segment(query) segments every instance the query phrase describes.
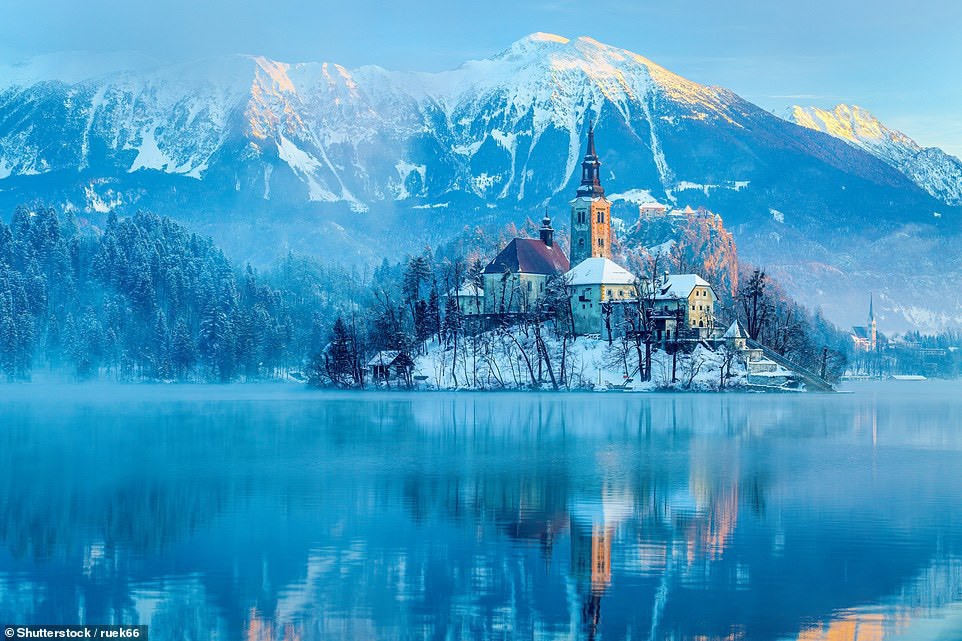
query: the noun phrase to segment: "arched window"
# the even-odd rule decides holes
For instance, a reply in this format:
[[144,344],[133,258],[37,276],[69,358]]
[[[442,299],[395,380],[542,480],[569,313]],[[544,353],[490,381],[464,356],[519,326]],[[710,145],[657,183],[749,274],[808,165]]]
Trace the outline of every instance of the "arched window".
[[579,248],[582,248],[582,250],[585,246],[585,240],[584,238],[580,238],[579,241]]

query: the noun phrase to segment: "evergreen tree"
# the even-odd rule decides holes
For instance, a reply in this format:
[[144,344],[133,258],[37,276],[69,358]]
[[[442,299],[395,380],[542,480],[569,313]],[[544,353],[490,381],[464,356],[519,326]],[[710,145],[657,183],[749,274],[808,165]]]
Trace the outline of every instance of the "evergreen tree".
[[171,342],[171,363],[175,377],[179,379],[183,379],[187,377],[194,366],[196,359],[196,353],[193,341],[190,335],[188,327],[184,321],[180,319],[175,326]]
[[342,317],[338,317],[333,326],[330,341],[325,354],[325,367],[328,378],[335,385],[343,388],[354,384],[353,348],[351,338]]

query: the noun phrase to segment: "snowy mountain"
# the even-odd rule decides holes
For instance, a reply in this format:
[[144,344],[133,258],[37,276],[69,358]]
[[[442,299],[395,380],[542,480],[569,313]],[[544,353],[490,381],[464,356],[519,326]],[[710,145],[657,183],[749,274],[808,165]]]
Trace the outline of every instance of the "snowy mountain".
[[725,89],[693,83],[632,52],[587,39],[533,33],[495,56],[440,73],[396,72],[373,66],[350,70],[333,63],[285,63],[244,55],[161,67],[139,60],[121,69],[102,58],[44,59],[24,66],[0,68],[0,212],[40,197],[98,222],[110,211],[129,212],[144,208],[172,216],[214,236],[235,258],[265,263],[289,248],[353,262],[369,262],[449,238],[467,226],[540,218],[546,205],[564,228],[589,122],[595,122],[604,184],[616,215],[630,225],[637,217],[637,203],[652,199],[675,205],[705,206],[722,214],[743,255],[786,279],[803,301],[822,306],[838,321],[855,320],[851,299],[873,290],[893,292],[890,310],[916,308],[942,324],[962,324],[958,294],[932,298],[904,285],[941,269],[933,255],[893,255],[891,248],[941,248],[954,255],[962,210],[945,205],[884,160],[846,141],[782,120]]
[[962,160],[934,147],[924,148],[900,131],[888,128],[868,111],[860,107],[840,104],[830,111],[814,107],[793,106],[788,120],[801,126],[828,134],[845,141],[874,155],[900,171],[928,193],[950,205],[962,205]]
[[[468,62],[456,70],[435,74],[390,72],[375,66],[351,71],[332,63],[285,64],[258,57],[239,56],[144,70],[101,73],[82,80],[79,68],[46,81],[38,73],[8,73],[0,83],[0,178],[90,170],[111,177],[151,170],[213,183],[225,181],[233,190],[265,200],[342,202],[361,212],[386,202],[423,198],[432,201],[454,192],[470,193],[485,202],[545,200],[570,188],[589,120],[597,121],[606,138],[610,193],[642,188],[661,199],[675,200],[682,191],[736,191],[749,186],[756,169],[739,156],[714,163],[725,141],[705,140],[709,129],[731,138],[751,138],[757,133],[772,135],[794,152],[807,152],[804,140],[794,145],[789,129],[731,92],[690,82],[635,54],[584,38],[572,41],[548,34],[535,34],[517,42],[492,59]],[[901,187],[898,175],[864,162],[853,171],[859,178]],[[89,197],[78,208],[101,207]],[[692,132],[699,133],[698,149],[691,149]],[[820,159],[832,164],[831,153]]]

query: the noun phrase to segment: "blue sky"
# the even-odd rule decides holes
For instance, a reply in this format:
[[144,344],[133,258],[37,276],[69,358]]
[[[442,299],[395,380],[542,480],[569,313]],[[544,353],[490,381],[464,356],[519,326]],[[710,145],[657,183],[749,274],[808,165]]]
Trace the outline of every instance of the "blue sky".
[[962,157],[962,2],[939,0],[892,1],[812,0],[802,3],[690,0],[651,2],[644,0],[488,0],[481,2],[426,0],[412,4],[371,0],[312,1],[298,0],[155,0],[7,0],[0,23],[0,60],[11,62],[51,51],[129,51],[166,59],[191,59],[227,53],[254,53],[285,61],[327,60],[351,67],[372,63],[395,69],[442,70],[468,59],[490,56],[526,34],[541,30],[571,37],[583,35],[637,52],[694,81],[727,87],[767,109],[781,109],[795,103],[828,107],[841,102],[859,104],[926,145],[939,146]]

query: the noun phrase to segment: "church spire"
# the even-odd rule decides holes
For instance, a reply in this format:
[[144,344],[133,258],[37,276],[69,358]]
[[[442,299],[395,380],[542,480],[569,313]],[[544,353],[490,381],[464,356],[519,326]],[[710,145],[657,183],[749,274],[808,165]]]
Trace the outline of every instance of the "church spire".
[[587,149],[582,163],[582,179],[576,193],[576,198],[571,201],[571,214],[570,259],[571,265],[576,266],[587,258],[594,257],[610,258],[611,254],[612,235],[610,214],[611,204],[605,197],[605,191],[600,182],[600,162],[596,149],[594,135],[594,122],[589,122]]
[[605,193],[603,188],[600,183],[600,164],[595,146],[593,122],[589,124],[588,141],[586,153],[582,163],[582,177],[581,184],[577,191],[577,197],[604,197]]
[[870,302],[869,317],[869,321],[871,322],[875,320],[873,306],[873,295],[870,291]]
[[549,247],[553,246],[553,229],[551,226],[551,220],[548,213],[548,209],[546,205],[544,217],[542,221],[542,226],[539,231],[540,238],[545,245]]

